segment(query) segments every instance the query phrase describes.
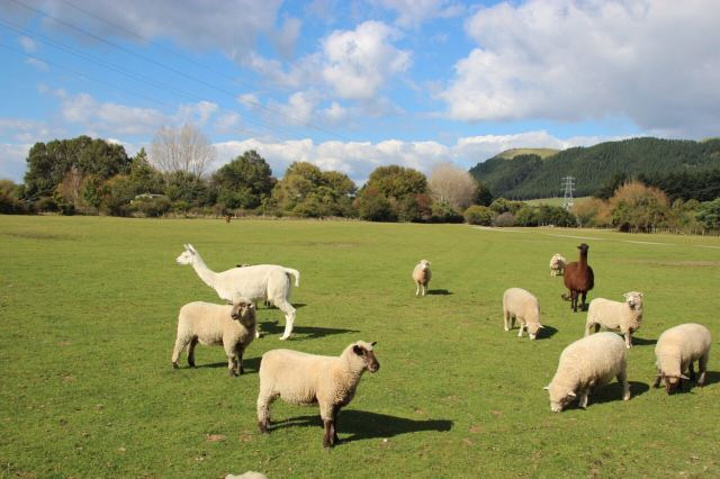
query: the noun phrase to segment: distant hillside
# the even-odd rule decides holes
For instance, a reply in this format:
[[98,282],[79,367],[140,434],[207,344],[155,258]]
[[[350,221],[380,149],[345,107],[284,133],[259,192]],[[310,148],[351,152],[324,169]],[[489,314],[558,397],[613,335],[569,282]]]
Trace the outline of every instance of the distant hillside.
[[604,184],[610,182],[617,174],[625,174],[632,178],[641,175],[649,177],[667,176],[688,173],[695,175],[709,170],[720,170],[720,139],[712,139],[699,142],[686,140],[668,140],[652,138],[637,138],[627,140],[603,143],[590,147],[578,147],[560,151],[544,158],[538,152],[545,149],[521,149],[509,150],[473,167],[470,172],[474,177],[487,185],[495,196],[517,199],[545,198],[561,195],[562,177],[571,176],[575,178],[575,196],[589,196]]
[[525,155],[536,155],[543,159],[551,156],[559,152],[561,150],[546,148],[514,148],[505,151],[495,156],[495,158],[512,159],[518,156]]

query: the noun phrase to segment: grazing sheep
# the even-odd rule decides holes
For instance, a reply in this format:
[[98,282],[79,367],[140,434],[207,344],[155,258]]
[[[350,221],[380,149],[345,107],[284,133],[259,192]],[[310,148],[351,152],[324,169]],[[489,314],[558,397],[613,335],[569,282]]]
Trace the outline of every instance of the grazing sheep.
[[[293,275],[295,279],[295,286],[299,286],[300,271],[276,265],[264,264],[235,268],[217,273],[208,268],[195,248],[189,244],[185,244],[185,250],[175,261],[181,265],[191,265],[203,282],[215,290],[220,298],[231,301],[236,294],[252,300],[259,299],[266,299],[276,306],[285,314],[286,322],[284,332],[280,339],[284,340],[288,338],[292,332],[296,311],[289,301],[291,291],[289,275]],[[256,331],[256,337],[259,337],[259,331]]]
[[566,263],[566,258],[561,255],[562,254],[557,253],[552,256],[549,264],[550,268],[550,276],[563,276]]
[[601,326],[607,329],[618,330],[624,335],[627,349],[632,346],[631,339],[631,334],[640,328],[643,315],[643,293],[632,291],[624,294],[625,302],[619,302],[601,298],[597,298],[591,301],[589,305],[586,323],[585,336],[589,335],[593,329],[596,333]]
[[521,326],[517,337],[522,337],[523,330],[526,330],[531,340],[535,339],[539,330],[543,328],[539,321],[540,314],[539,303],[536,297],[524,289],[518,288],[510,288],[504,292],[503,299],[504,329],[508,331],[513,327],[516,318]]
[[[682,380],[695,380],[695,373],[693,365],[694,361],[698,361],[698,367],[700,374],[697,385],[703,388],[706,378],[707,366],[711,344],[711,335],[709,330],[703,325],[692,323],[686,323],[668,329],[661,334],[655,347],[656,363],[658,374],[654,383],[654,387],[659,387],[661,379],[664,380],[667,394],[674,392],[678,387],[682,388]],[[689,369],[690,377],[683,374]]]
[[430,268],[431,262],[423,259],[416,265],[412,273],[412,277],[416,284],[416,296],[425,296],[427,289],[427,287],[431,279],[432,275]]
[[352,400],[361,377],[366,369],[373,373],[379,369],[379,364],[373,351],[376,342],[370,343],[357,341],[346,348],[339,357],[323,356],[283,349],[269,351],[263,355],[260,367],[260,389],[257,402],[258,425],[261,433],[267,433],[270,423],[270,406],[279,396],[286,402],[297,405],[318,405],[324,425],[323,445],[326,449],[332,447],[339,441],[336,432],[338,411]]
[[569,292],[561,297],[571,301],[571,307],[576,313],[578,308],[578,297],[582,295],[582,302],[581,309],[585,310],[587,292],[594,288],[594,274],[592,269],[587,263],[587,258],[589,246],[583,243],[578,246],[580,253],[579,261],[570,263],[565,266],[564,275],[564,285],[568,288]]
[[580,408],[586,408],[588,403],[588,397],[592,390],[609,382],[616,376],[623,388],[623,400],[629,400],[630,396],[629,386],[626,375],[626,349],[622,340],[617,334],[609,332],[603,332],[580,339],[572,343],[564,349],[560,356],[558,368],[551,382],[545,389],[549,391],[551,411],[560,412],[579,395],[579,404]]
[[199,301],[186,304],[181,309],[179,314],[177,336],[172,356],[172,364],[174,368],[178,368],[178,360],[181,352],[187,345],[188,349],[188,363],[190,367],[195,367],[194,351],[197,344],[208,345],[222,345],[227,353],[229,374],[237,376],[244,373],[242,362],[244,352],[255,336],[256,322],[255,309],[253,303],[249,299],[239,297],[234,300],[232,305],[221,305]]

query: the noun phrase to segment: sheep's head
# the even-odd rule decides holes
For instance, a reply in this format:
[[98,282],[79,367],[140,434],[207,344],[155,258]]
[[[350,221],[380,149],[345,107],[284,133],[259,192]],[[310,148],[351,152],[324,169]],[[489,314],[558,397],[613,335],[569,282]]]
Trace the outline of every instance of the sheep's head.
[[185,249],[176,259],[176,263],[180,265],[188,265],[192,264],[194,257],[198,254],[192,245],[188,244],[183,245]]
[[632,310],[642,310],[642,303],[643,293],[634,291],[626,293],[623,295],[626,301],[629,305]]
[[559,413],[577,397],[575,391],[568,391],[556,386],[551,383],[550,385],[544,387],[545,390],[549,391],[550,403],[551,412]]
[[377,342],[367,343],[363,341],[358,341],[352,345],[352,349],[353,353],[364,361],[364,366],[372,373],[376,372],[380,366],[375,356],[373,349]]
[[668,395],[673,393],[677,390],[681,383],[681,379],[689,380],[689,378],[683,374],[681,374],[678,376],[672,376],[666,375],[662,372],[662,376],[665,382],[666,392]]
[[236,320],[247,326],[251,326],[255,321],[255,314],[254,316],[255,307],[253,302],[243,297],[236,297],[232,304],[231,317]]
[[538,323],[530,323],[527,327],[528,335],[531,340],[535,340],[538,334],[540,329],[545,329],[543,328],[545,327]]
[[427,270],[430,268],[431,262],[427,260],[423,259],[417,264],[420,265],[422,270]]

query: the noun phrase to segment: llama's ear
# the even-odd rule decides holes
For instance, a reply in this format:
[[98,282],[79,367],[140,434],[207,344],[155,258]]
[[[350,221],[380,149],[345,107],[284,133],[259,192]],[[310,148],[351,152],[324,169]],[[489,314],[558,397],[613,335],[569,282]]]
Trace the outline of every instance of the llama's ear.
[[186,251],[190,251],[189,250],[188,244],[183,244],[184,247]]
[[193,254],[197,254],[197,250],[190,244],[188,244],[188,247],[189,251],[193,253]]

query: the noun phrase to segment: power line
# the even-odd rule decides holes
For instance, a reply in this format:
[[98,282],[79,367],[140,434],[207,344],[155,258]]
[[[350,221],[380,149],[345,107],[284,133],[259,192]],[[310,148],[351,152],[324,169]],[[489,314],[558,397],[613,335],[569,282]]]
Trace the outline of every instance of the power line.
[[[81,34],[143,60],[160,68],[164,69],[182,77],[200,84],[230,97],[234,100],[242,102],[248,106],[260,109],[274,115],[326,134],[345,141],[351,141],[350,139],[340,134],[298,119],[263,105],[261,103],[238,97],[233,93],[204,80],[193,76],[121,45],[58,18],[42,10],[26,4],[19,0],[9,0],[18,5],[50,19],[64,26]],[[91,13],[90,15],[110,25],[117,27],[116,24]],[[143,38],[142,36],[123,27],[119,27],[125,31],[129,32],[134,36],[138,38]],[[152,42],[155,46],[158,43]],[[85,12],[83,9],[78,10]]]

